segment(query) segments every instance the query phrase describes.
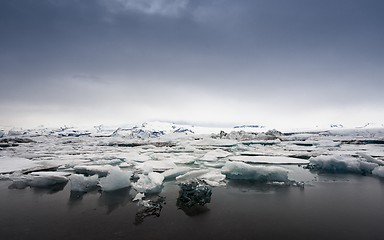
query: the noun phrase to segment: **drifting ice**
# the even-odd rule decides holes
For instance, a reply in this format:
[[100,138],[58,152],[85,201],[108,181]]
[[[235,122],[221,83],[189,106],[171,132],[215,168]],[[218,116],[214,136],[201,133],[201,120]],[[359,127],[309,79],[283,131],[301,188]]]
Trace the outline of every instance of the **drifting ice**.
[[109,172],[109,173],[106,178],[101,178],[99,182],[100,186],[103,191],[112,191],[131,186],[130,177],[132,176],[132,172],[130,171],[123,171],[118,167],[113,167]]
[[151,172],[147,175],[143,174],[139,174],[139,178],[140,177],[138,181],[134,183],[132,183],[132,186],[136,191],[146,193],[151,193],[160,192],[161,190],[164,177],[162,174],[155,172]]
[[241,162],[232,162],[228,161],[221,170],[224,175],[229,179],[253,180],[259,182],[289,182],[288,175],[289,170],[281,167],[275,166],[254,166]]
[[350,156],[333,155],[331,156],[323,156],[313,157],[309,159],[310,163],[308,167],[311,169],[327,172],[334,173],[359,173],[363,174],[367,173],[371,173],[374,168],[378,167],[378,164],[369,162],[363,161],[357,158]]
[[379,177],[383,177],[384,179],[384,166],[379,166],[381,167],[376,167],[372,172],[372,174]]
[[98,176],[96,175],[86,177],[83,175],[78,174],[74,174],[69,177],[69,178],[71,185],[71,191],[84,192],[86,192],[96,187],[98,183]]

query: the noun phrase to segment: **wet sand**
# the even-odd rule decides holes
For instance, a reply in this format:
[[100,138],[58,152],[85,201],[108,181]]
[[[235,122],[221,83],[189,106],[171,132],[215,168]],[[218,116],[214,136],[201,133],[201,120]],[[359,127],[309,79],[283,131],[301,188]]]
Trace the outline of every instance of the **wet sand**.
[[321,175],[313,185],[303,188],[288,186],[276,186],[243,182],[229,182],[227,187],[214,187],[211,202],[203,207],[188,209],[179,209],[176,205],[179,187],[173,183],[166,183],[161,195],[167,198],[159,217],[149,216],[140,224],[135,224],[135,216],[140,207],[131,201],[130,188],[108,193],[91,192],[82,196],[69,191],[69,184],[61,191],[41,189],[8,189],[10,181],[0,181],[0,238],[9,240],[18,239],[384,239],[384,181],[372,177],[348,175]]

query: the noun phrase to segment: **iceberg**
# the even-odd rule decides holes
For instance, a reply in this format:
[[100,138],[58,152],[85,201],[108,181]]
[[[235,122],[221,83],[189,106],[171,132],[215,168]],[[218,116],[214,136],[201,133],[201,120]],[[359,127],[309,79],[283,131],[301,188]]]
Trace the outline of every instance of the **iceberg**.
[[219,186],[225,179],[225,175],[221,173],[221,171],[220,170],[212,169],[200,169],[196,170],[193,170],[186,173],[175,178],[179,182],[185,182],[194,181],[198,180],[203,181],[207,184],[208,184],[212,186]]
[[377,168],[373,169],[372,174],[376,176],[384,178],[384,166],[378,166],[380,167],[375,167]]
[[87,192],[97,187],[98,181],[98,176],[96,175],[91,176],[87,177],[83,175],[77,174],[72,174],[69,178],[71,185],[71,191],[82,192]]
[[202,158],[199,159],[202,161],[217,161],[218,159],[227,157],[233,154],[223,150],[219,149],[215,149],[215,150],[210,151],[205,154]]
[[258,164],[273,164],[286,165],[293,164],[297,165],[302,164],[308,164],[309,162],[308,160],[290,157],[280,156],[234,156],[228,158],[232,161],[249,163]]
[[320,155],[322,156],[312,157],[309,159],[310,163],[308,166],[309,169],[332,173],[355,173],[362,174],[371,173],[374,168],[378,167],[378,164],[364,161],[354,157],[346,155],[347,156],[339,155],[329,155],[331,156]]
[[139,193],[141,192],[137,193],[133,199],[132,198],[133,203],[135,201],[139,201],[140,203],[145,196],[145,194],[143,193]]
[[193,205],[198,205],[203,206],[211,201],[212,189],[208,185],[204,184],[204,182],[198,180],[194,180],[188,182],[180,183],[180,187],[179,196],[177,200],[177,206],[180,208],[187,207],[189,208],[195,206]]
[[109,171],[108,175],[106,177],[102,178],[98,181],[100,186],[103,191],[112,191],[128,187],[131,185],[130,179],[132,175],[132,171],[123,171],[118,167],[112,167]]
[[62,190],[67,183],[68,181],[68,173],[58,172],[37,172],[27,175],[22,175],[16,176],[12,178],[12,184],[8,187],[11,189],[23,189],[27,187],[42,188],[56,188],[56,190]]
[[220,170],[213,170],[211,171],[206,173],[198,177],[199,180],[202,180],[209,185],[214,187],[222,185],[222,184],[226,177],[224,174],[222,174]]
[[382,160],[376,159],[364,153],[360,152],[357,153],[357,154],[365,159],[366,161],[380,165],[380,166],[384,166],[384,161]]
[[153,171],[164,171],[170,169],[176,168],[177,167],[175,163],[169,160],[155,161],[157,160],[151,160],[143,163],[141,163],[136,166],[137,168],[142,170],[153,169]]
[[228,179],[252,180],[259,182],[289,182],[288,176],[289,170],[281,167],[275,166],[254,166],[241,162],[234,162],[228,161],[221,170],[222,173],[225,174]]
[[189,167],[178,167],[171,169],[167,170],[162,173],[161,173],[164,177],[165,180],[172,180],[179,176],[184,174],[190,171],[192,169]]
[[61,185],[65,186],[67,184],[68,180],[68,178],[60,175],[49,175],[43,176],[45,175],[41,176],[35,176],[28,178],[28,185],[32,187],[41,188],[46,188],[50,187],[54,185]]
[[89,175],[93,175],[97,174],[99,177],[103,177],[107,176],[109,172],[113,169],[116,169],[116,167],[109,165],[79,165],[74,167],[75,172],[81,174]]
[[0,157],[0,174],[8,173],[12,173],[18,171],[22,171],[28,169],[34,168],[40,166],[29,159],[17,157],[13,157],[3,156],[4,157]]
[[200,169],[196,170],[190,171],[184,174],[177,177],[176,176],[176,180],[180,182],[192,180],[201,176],[211,171],[210,169]]
[[160,192],[162,188],[162,184],[165,177],[161,174],[156,172],[151,172],[147,175],[143,174],[139,174],[139,178],[137,182],[132,183],[132,187],[138,192],[145,193],[153,193]]

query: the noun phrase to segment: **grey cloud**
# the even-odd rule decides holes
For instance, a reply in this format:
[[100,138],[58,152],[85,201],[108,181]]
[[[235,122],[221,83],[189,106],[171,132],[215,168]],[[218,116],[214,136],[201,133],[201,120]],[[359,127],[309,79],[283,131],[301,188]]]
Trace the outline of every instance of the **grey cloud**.
[[169,17],[178,17],[187,7],[189,0],[112,0],[110,1],[105,1],[104,3],[107,7],[112,13],[119,13],[123,11],[138,11],[147,14],[152,15],[159,15]]
[[[16,102],[41,106],[50,103],[59,106],[92,108],[93,104],[103,106],[103,112],[113,104],[118,109],[133,105],[151,109],[155,106],[159,115],[162,109],[171,115],[172,102],[184,103],[192,109],[221,108],[217,102],[225,102],[232,110],[243,109],[242,105],[250,105],[256,108],[293,109],[295,113],[304,112],[306,108],[327,108],[363,104],[381,107],[376,103],[384,101],[380,92],[384,87],[383,76],[384,53],[383,42],[384,2],[372,0],[310,0],[241,0],[237,1],[227,0],[113,0],[109,1],[47,0],[5,0],[0,2],[0,101],[2,106]],[[193,99],[199,99],[193,107]],[[204,98],[197,97],[204,92]],[[185,122],[191,119],[178,119]],[[145,115],[139,111],[136,115]],[[207,122],[216,121],[208,118]]]

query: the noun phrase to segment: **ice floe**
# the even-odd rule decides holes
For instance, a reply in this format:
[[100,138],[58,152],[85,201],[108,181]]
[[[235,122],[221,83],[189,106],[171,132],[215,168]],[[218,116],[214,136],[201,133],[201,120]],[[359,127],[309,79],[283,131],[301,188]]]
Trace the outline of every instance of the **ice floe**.
[[161,190],[164,177],[162,174],[155,172],[151,172],[147,174],[139,174],[139,178],[136,182],[132,183],[132,187],[138,192],[149,193],[153,193],[160,192]]
[[227,157],[234,154],[228,152],[221,149],[216,149],[211,151],[210,151],[205,154],[200,160],[205,161],[217,161],[218,159]]
[[364,161],[358,158],[352,156],[334,155],[329,156],[324,155],[320,156],[309,158],[310,163],[308,167],[311,169],[317,170],[325,172],[336,173],[357,173],[364,174],[371,173],[374,168],[378,167],[378,164]]
[[384,166],[378,166],[380,167],[375,167],[377,168],[373,169],[372,174],[376,176],[384,178]]
[[15,157],[3,156],[4,157],[0,157],[0,172],[1,174],[6,173],[10,173],[18,171],[20,171],[33,168],[40,166],[34,162],[28,159],[24,158]]
[[177,167],[175,163],[173,161],[169,160],[158,161],[154,160],[150,160],[139,164],[135,167],[142,170],[152,169],[154,171],[163,171]]
[[163,175],[165,180],[173,180],[177,177],[186,173],[190,171],[192,169],[189,167],[175,167],[177,168],[170,169],[163,172],[162,175]]
[[118,167],[112,167],[109,171],[107,176],[99,180],[99,184],[102,190],[105,191],[112,191],[128,187],[132,184],[131,183],[130,179],[132,175],[132,171],[124,171],[122,170]]
[[92,189],[96,187],[97,187],[98,181],[98,176],[96,175],[91,176],[87,177],[83,175],[79,174],[72,174],[69,178],[71,186],[71,191],[82,192],[87,192]]
[[281,132],[264,128],[207,128],[169,123],[155,123],[112,128],[101,126],[90,129],[79,129],[71,127],[65,127],[54,129],[14,129],[10,131],[1,129],[4,134],[1,138],[0,153],[0,179],[12,180],[14,188],[33,187],[50,187],[64,184],[70,179],[72,191],[85,192],[99,184],[104,192],[135,185],[136,191],[151,192],[160,192],[164,181],[175,181],[179,183],[197,180],[213,186],[225,184],[234,179],[244,179],[257,182],[316,181],[316,176],[323,172],[332,173],[351,173],[383,177],[384,155],[384,129],[364,128],[359,129],[331,128]]
[[90,175],[94,175],[96,174],[100,176],[98,177],[104,177],[108,175],[108,174],[112,169],[116,169],[116,168],[110,165],[79,165],[74,167],[75,172],[81,174]]
[[281,165],[296,164],[308,164],[309,162],[308,160],[290,157],[280,156],[234,156],[229,158],[231,161],[235,161],[248,163],[261,164],[277,164]]
[[259,182],[289,182],[288,175],[289,170],[278,166],[255,166],[251,165],[241,162],[236,162],[228,161],[222,169],[221,172],[226,175],[227,178],[230,179],[253,180]]

